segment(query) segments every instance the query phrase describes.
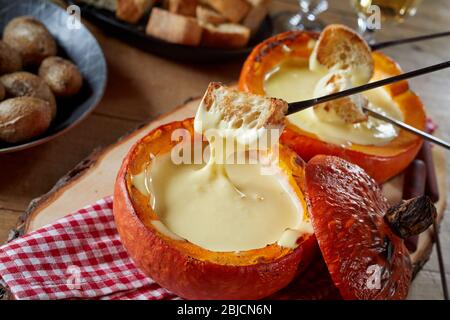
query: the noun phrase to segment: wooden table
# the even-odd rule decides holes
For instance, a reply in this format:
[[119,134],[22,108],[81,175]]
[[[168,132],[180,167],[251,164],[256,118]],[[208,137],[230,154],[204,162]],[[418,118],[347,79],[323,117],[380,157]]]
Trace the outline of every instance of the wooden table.
[[[140,124],[170,110],[190,97],[200,95],[210,81],[234,82],[238,78],[242,60],[213,65],[201,64],[187,64],[171,61],[143,52],[113,38],[93,26],[89,26],[104,50],[109,70],[108,85],[103,99],[97,108],[86,120],[73,130],[51,142],[28,150],[12,154],[0,155],[0,241],[5,241],[11,228],[15,225],[19,215],[25,210],[32,199],[48,191],[62,175],[66,173],[96,148],[110,144]],[[380,40],[392,39],[446,30],[450,30],[450,8],[446,0],[430,0],[423,3],[417,15],[400,26],[383,26],[377,35]],[[450,121],[450,70],[412,80],[410,85],[421,97],[426,105],[428,114],[440,125],[442,137],[450,141],[450,131],[447,126]],[[449,59],[450,42],[447,38],[386,49],[385,52],[399,62],[405,70],[435,63]],[[413,282],[410,299],[442,299],[442,294],[437,259],[434,251],[429,261]],[[330,9],[320,17],[327,23],[344,23],[355,28],[356,19],[348,1],[329,0]],[[447,217],[441,227],[441,238],[448,280],[450,280],[450,222]],[[295,1],[275,0],[272,7],[272,12],[296,9]],[[450,161],[447,159],[447,172],[450,167]],[[449,198],[449,194],[440,196]]]

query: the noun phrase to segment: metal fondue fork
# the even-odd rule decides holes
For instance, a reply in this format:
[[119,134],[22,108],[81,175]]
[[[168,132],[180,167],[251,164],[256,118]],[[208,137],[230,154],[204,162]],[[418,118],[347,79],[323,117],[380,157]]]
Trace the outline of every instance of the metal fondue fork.
[[[437,64],[405,73],[359,86],[321,97],[290,103],[287,105],[289,106],[287,114],[289,115],[321,103],[341,98],[352,95],[383,86],[411,78],[433,72],[450,67],[450,60],[442,63]],[[372,116],[376,118],[390,123],[432,142],[445,148],[450,150],[450,144],[445,141],[423,131],[413,127],[403,122],[382,114],[373,110],[366,108],[362,108]]]
[[445,31],[447,32],[442,32],[425,35],[418,36],[414,37],[401,39],[382,42],[369,45],[370,47],[373,51],[381,49],[392,46],[403,44],[416,42],[420,41],[433,39],[448,36],[450,36],[450,31]]

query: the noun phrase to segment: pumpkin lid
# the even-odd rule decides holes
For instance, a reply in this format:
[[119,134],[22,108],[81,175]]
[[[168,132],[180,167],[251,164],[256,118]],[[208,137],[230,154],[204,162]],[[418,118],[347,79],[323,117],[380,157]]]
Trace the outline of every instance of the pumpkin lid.
[[408,251],[400,237],[396,235],[384,217],[389,208],[387,201],[376,183],[364,170],[357,166],[337,157],[319,155],[309,161],[306,167],[306,189],[309,200],[311,220],[317,240],[332,279],[344,299],[404,299],[407,295],[412,275],[412,269]]

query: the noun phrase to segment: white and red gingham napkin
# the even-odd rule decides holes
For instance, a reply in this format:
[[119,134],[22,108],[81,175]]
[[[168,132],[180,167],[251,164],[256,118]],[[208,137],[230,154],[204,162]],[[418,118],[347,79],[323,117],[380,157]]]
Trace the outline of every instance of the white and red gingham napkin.
[[[181,299],[163,288],[142,273],[134,264],[121,244],[115,225],[112,210],[112,197],[107,197],[36,231],[14,240],[0,248],[0,284],[8,288],[16,299],[133,299],[148,300]],[[323,262],[318,268],[316,264],[291,286],[268,298],[271,299],[338,299],[335,288],[330,286],[328,277],[324,277]],[[325,285],[319,286],[319,282]]]
[[178,298],[173,294],[162,288],[140,271],[136,267],[121,244],[115,225],[112,210],[112,197],[108,197],[86,207],[36,231],[14,240],[0,248],[0,279],[17,299],[69,299],[73,298],[90,299],[147,299],[156,300]]

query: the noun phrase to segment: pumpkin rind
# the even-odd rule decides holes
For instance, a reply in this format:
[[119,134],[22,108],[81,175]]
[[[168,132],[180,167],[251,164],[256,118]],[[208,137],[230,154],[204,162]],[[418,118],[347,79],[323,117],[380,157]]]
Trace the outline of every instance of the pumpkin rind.
[[[279,247],[275,244],[259,249],[242,252],[241,258],[233,253],[216,253],[203,249],[185,241],[171,239],[157,231],[149,222],[155,215],[144,196],[138,194],[130,182],[130,172],[136,173],[147,152],[167,151],[171,146],[169,133],[178,128],[184,128],[192,133],[192,119],[168,124],[156,129],[133,146],[123,162],[116,180],[113,209],[117,228],[122,242],[129,255],[140,269],[160,285],[177,295],[187,299],[260,299],[270,295],[289,284],[295,276],[305,268],[317,252],[317,243],[313,234],[299,239],[299,246],[294,250]],[[294,152],[282,147],[281,164],[282,169],[291,168],[295,173],[294,179],[304,179],[304,163]],[[302,188],[304,184],[299,181],[298,188]]]
[[318,243],[332,279],[344,299],[405,299],[407,295],[412,276],[412,268],[408,251],[402,239],[395,235],[385,221],[384,216],[388,208],[388,203],[377,184],[363,169],[340,158],[332,156],[318,155],[309,161],[306,167],[306,182],[307,196],[310,206],[310,216]]
[[[318,154],[335,155],[347,160],[360,166],[379,183],[384,182],[403,171],[416,156],[422,144],[422,139],[403,130],[399,134],[395,139],[383,146],[367,146],[354,144],[347,147],[340,146],[322,141],[315,135],[304,131],[289,122],[281,138],[281,142],[294,150],[306,161]],[[264,95],[264,76],[276,66],[287,59],[295,57],[309,58],[312,50],[309,44],[311,40],[316,40],[319,34],[297,31],[290,31],[270,38],[256,46],[245,62],[239,80],[239,89],[258,94]],[[403,114],[404,122],[421,130],[425,129],[426,117],[424,107],[420,99],[410,90],[407,81],[402,81],[385,87],[392,98],[396,102]],[[380,52],[372,52],[375,66],[373,81],[402,73],[397,63]],[[291,50],[286,50],[287,46]]]

